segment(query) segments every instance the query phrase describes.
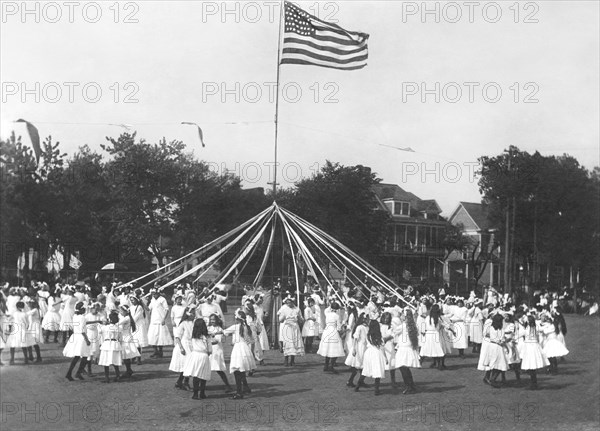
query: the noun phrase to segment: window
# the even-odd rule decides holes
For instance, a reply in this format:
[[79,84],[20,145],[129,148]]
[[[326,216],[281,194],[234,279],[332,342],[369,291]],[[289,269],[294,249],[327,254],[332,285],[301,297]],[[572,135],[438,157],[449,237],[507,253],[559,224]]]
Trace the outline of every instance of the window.
[[407,202],[401,202],[395,201],[394,204],[394,210],[393,214],[396,215],[408,216],[409,214],[410,208],[410,204]]

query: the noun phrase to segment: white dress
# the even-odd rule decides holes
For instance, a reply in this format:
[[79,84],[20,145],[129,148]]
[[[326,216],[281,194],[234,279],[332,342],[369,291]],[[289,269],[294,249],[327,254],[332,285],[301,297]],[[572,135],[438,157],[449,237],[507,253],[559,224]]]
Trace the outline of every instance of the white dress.
[[131,314],[134,320],[136,328],[132,335],[136,345],[136,347],[144,347],[148,346],[148,336],[147,321],[144,315],[145,313],[142,305],[138,305],[130,307]]
[[403,322],[395,331],[395,343],[397,348],[395,353],[394,364],[396,368],[405,367],[416,368],[420,368],[420,357],[418,347],[414,349],[409,337],[406,322]]
[[75,306],[77,302],[77,299],[70,295],[66,295],[63,301],[62,306],[62,311],[60,323],[60,331],[70,331],[74,330],[74,322]]
[[549,366],[550,364],[547,358],[544,354],[541,345],[539,344],[537,331],[535,328],[527,327],[523,335],[523,340],[520,354],[522,359],[521,364],[521,370],[537,370]]
[[247,329],[244,324],[244,335],[243,339],[239,332],[241,324],[238,323],[231,326],[223,331],[225,335],[231,335],[232,337],[233,348],[231,353],[229,373],[233,374],[236,371],[244,372],[256,369],[256,365],[255,360],[250,348],[250,343],[252,343],[252,339],[251,335],[247,333]]
[[121,343],[122,339],[122,335],[120,327],[118,324],[110,324],[108,325],[102,325],[100,329],[100,334],[102,342],[100,348],[100,354],[98,362],[98,365],[103,366],[122,366],[122,347]]
[[8,347],[13,348],[21,348],[28,347],[28,339],[27,334],[29,326],[29,316],[23,311],[17,311],[12,313],[10,323],[12,329],[9,334],[7,338],[7,343]]
[[60,300],[56,300],[51,295],[48,299],[48,307],[46,312],[42,320],[42,329],[49,331],[59,331],[61,318],[59,311],[61,306]]
[[223,330],[221,327],[215,326],[208,326],[208,332],[212,339],[212,353],[210,356],[210,363],[212,371],[219,371],[226,372],[227,370],[225,362],[223,347],[223,333],[222,335]]
[[481,344],[483,341],[483,315],[482,310],[477,307],[474,307],[473,315],[472,315],[469,328],[469,337],[472,343]]
[[63,356],[72,358],[78,356],[87,358],[90,354],[90,346],[87,345],[83,334],[86,333],[86,320],[85,315],[81,314],[74,315],[72,324],[73,332],[63,350]]
[[257,318],[257,328],[260,328],[259,339],[260,346],[263,351],[268,350],[270,348],[267,334],[266,330],[264,326],[264,310],[262,306],[258,305],[254,305],[255,311]]
[[119,321],[119,325],[121,329],[122,339],[122,360],[130,359],[141,356],[138,350],[134,339],[132,333],[131,321],[129,316],[120,316]]
[[319,335],[323,333],[325,326],[324,303],[323,299],[317,293],[313,293],[311,296],[315,301],[315,311],[316,323],[319,333]]
[[489,333],[489,342],[486,351],[486,355],[483,361],[483,364],[486,369],[504,371],[508,370],[507,350],[500,344],[503,340],[503,336],[504,334],[502,329],[495,329],[490,326]]
[[440,329],[442,326],[440,320],[436,326],[434,322],[430,317],[425,319],[423,326],[425,331],[421,330],[422,334],[424,331],[424,340],[420,350],[420,355],[424,357],[433,357],[431,358],[443,357],[445,354],[441,344],[442,340],[441,339]]
[[548,358],[560,357],[565,356],[569,353],[564,344],[558,339],[558,334],[556,334],[554,325],[551,323],[547,323],[541,326],[541,331],[544,335],[544,342],[543,349],[544,355]]
[[[302,330],[302,337],[317,337],[319,334],[319,328],[320,326],[317,320],[316,307],[312,308],[307,306],[304,310],[304,324]],[[309,320],[314,319],[316,320]]]
[[168,311],[168,305],[165,298],[160,295],[158,299],[153,298],[149,306],[150,312],[150,323],[148,331],[148,344],[154,346],[164,346],[173,344],[173,340],[166,324],[166,318]]
[[[349,352],[347,357],[345,361],[345,365],[358,369],[362,368],[364,353],[367,347],[367,333],[368,331],[366,325],[359,325],[351,336],[353,341],[349,346]],[[353,343],[354,345],[355,355],[353,355]]]
[[86,333],[90,342],[90,351],[88,357],[93,357],[98,358],[100,351],[100,336],[99,331],[100,323],[88,323],[88,322],[101,320],[101,314],[96,314],[88,313],[85,315],[86,321]]
[[177,326],[178,326],[185,311],[186,307],[183,305],[173,305],[171,309],[170,315],[173,326],[172,329],[173,336],[175,339],[175,334]]
[[381,378],[385,377],[386,363],[386,359],[383,346],[377,347],[371,344],[367,337],[367,347],[364,354],[361,374],[366,377],[377,378]]
[[386,370],[391,370],[395,369],[395,358],[394,341],[394,337],[391,329],[389,325],[384,324],[380,324],[380,328],[382,337],[384,339],[389,336],[393,337],[384,344],[384,348],[388,362],[386,366]]
[[343,343],[338,331],[341,329],[340,316],[335,312],[329,309],[325,310],[325,328],[322,334],[317,354],[324,357],[334,358],[337,357],[343,357],[346,355],[344,348]]
[[300,315],[300,309],[297,307],[282,307],[278,313],[281,324],[280,327],[282,338],[280,339],[283,343],[284,356],[304,356],[304,346],[301,331],[298,322]]
[[455,335],[450,331],[451,325],[449,320],[447,316],[443,315],[440,318],[440,326],[439,330],[440,334],[440,344],[445,354],[452,354],[452,349],[453,343],[455,339]]
[[190,320],[186,320],[174,328],[174,337],[180,339],[182,346],[186,353],[183,355],[177,343],[174,347],[169,367],[170,371],[178,372],[183,372],[187,361],[189,360],[192,347],[191,345],[194,322]]
[[183,369],[183,375],[187,377],[195,377],[207,381],[211,379],[211,366],[209,358],[212,351],[210,337],[206,337],[202,336],[201,338],[195,338],[191,339],[191,351]]
[[350,353],[352,349],[353,339],[353,335],[352,334],[354,326],[356,322],[356,319],[354,314],[353,313],[349,313],[347,317],[346,330],[345,336],[344,339],[344,346],[348,354],[349,353]]
[[486,371],[490,370],[485,363],[487,360],[487,351],[489,344],[489,330],[492,324],[492,319],[490,318],[484,322],[482,334],[483,335],[480,352],[477,369],[481,371]]
[[453,337],[452,347],[456,349],[464,349],[468,348],[468,342],[469,334],[467,329],[468,311],[467,307],[461,307],[455,306],[453,310],[452,316],[450,318],[455,335]]
[[508,351],[507,354],[507,360],[509,365],[512,364],[519,363],[521,360],[517,346],[517,338],[518,325],[514,323],[507,323],[504,328],[504,335],[505,345]]
[[41,313],[39,308],[34,308],[27,312],[29,320],[29,327],[27,331],[27,345],[30,346],[38,345],[43,343],[43,339],[41,323]]

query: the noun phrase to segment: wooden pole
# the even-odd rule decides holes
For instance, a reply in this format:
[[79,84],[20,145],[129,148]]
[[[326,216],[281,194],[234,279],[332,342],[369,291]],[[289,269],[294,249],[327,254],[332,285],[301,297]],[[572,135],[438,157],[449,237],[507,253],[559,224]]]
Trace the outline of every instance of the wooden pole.
[[273,199],[276,200],[277,184],[277,172],[278,142],[278,110],[279,104],[280,70],[280,60],[281,52],[282,32],[285,9],[285,3],[283,0],[280,5],[280,16],[278,40],[277,63],[277,75],[276,90],[275,113],[274,121],[275,125],[274,146],[274,173],[272,186],[273,188]]

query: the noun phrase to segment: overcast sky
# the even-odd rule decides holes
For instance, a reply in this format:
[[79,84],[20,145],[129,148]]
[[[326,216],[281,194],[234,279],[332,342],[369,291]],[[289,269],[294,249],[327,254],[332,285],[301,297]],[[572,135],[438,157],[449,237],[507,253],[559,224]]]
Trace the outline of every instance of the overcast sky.
[[[280,69],[282,96],[279,103],[279,181],[283,187],[311,174],[328,159],[346,165],[363,164],[371,167],[385,182],[394,183],[424,199],[436,199],[446,215],[461,201],[480,201],[476,181],[470,176],[480,155],[497,155],[511,144],[530,152],[537,150],[545,155],[569,153],[590,169],[599,164],[599,52],[599,2],[593,1],[481,2],[471,8],[465,3],[428,2],[426,7],[433,12],[423,15],[422,2],[357,1],[349,2],[296,2],[303,9],[351,30],[370,33],[368,66],[359,71],[341,71],[309,66],[284,65]],[[275,104],[273,86],[276,81],[279,14],[278,2],[231,2],[225,7],[223,2],[153,2],[113,3],[76,2],[72,9],[63,3],[28,2],[31,13],[23,14],[22,2],[3,2],[0,39],[2,92],[1,135],[4,140],[13,129],[27,140],[24,124],[12,122],[21,117],[36,125],[42,137],[52,135],[69,155],[85,144],[98,151],[106,136],[117,137],[128,125],[147,141],[182,140],[198,158],[242,175],[245,187],[266,186],[272,179]],[[202,126],[207,148],[201,148],[196,129],[180,122],[196,122]],[[392,149],[412,147],[414,153]]]

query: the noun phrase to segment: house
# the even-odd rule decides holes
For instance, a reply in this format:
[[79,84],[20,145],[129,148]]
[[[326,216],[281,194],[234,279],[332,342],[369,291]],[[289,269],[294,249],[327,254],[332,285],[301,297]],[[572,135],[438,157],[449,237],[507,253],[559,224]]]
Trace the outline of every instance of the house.
[[463,233],[470,238],[471,245],[463,252],[454,252],[448,257],[444,270],[444,280],[449,283],[451,290],[469,291],[473,286],[478,275],[478,283],[494,286],[498,286],[501,279],[501,268],[500,249],[497,236],[498,230],[490,223],[488,208],[486,204],[467,202],[459,202],[457,208],[453,211],[448,220],[451,224],[463,226]]
[[442,245],[446,222],[440,215],[442,210],[434,199],[424,200],[394,184],[379,183],[372,187],[380,210],[387,211],[391,219],[386,237],[383,252],[379,256],[378,267],[387,275],[398,282],[403,278],[406,280],[417,277],[421,279],[437,279],[441,281],[443,265],[441,260],[445,254]]

